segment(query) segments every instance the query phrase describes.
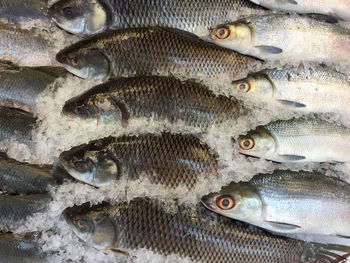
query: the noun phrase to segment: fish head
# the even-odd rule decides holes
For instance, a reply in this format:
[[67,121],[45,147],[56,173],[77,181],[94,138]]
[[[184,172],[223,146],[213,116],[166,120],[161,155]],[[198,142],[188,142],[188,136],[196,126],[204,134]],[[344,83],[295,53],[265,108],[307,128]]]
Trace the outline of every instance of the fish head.
[[213,211],[224,216],[254,224],[261,220],[263,211],[263,204],[261,199],[257,191],[248,183],[232,183],[222,188],[218,193],[212,193],[206,196],[202,197],[201,201],[208,209]]
[[104,30],[107,28],[108,20],[106,9],[96,0],[61,0],[56,3],[50,7],[49,12],[52,19],[56,22],[58,26],[67,31],[73,34],[80,35],[90,35],[95,34]]
[[76,118],[87,121],[96,120],[100,118],[100,113],[98,109],[90,99],[81,98],[79,97],[80,98],[75,98],[68,100],[65,104],[62,109],[62,113],[67,116],[72,118]]
[[264,128],[259,128],[249,133],[245,136],[241,136],[238,140],[239,148],[239,152],[242,154],[261,158],[272,155],[276,151],[277,145],[275,138]]
[[110,71],[110,64],[108,59],[103,52],[95,48],[93,48],[88,45],[88,41],[82,41],[75,44],[60,51],[56,56],[56,60],[64,66],[68,71],[77,76],[84,79],[100,80],[105,78],[109,75]]
[[120,233],[118,226],[115,225],[107,213],[104,209],[105,204],[100,205],[92,207],[90,207],[90,204],[83,204],[82,206],[67,208],[63,213],[66,221],[74,233],[82,240],[97,249],[107,249],[112,247],[118,242]]
[[212,42],[220,46],[240,52],[244,54],[248,53],[252,45],[252,30],[247,23],[242,21],[238,21],[230,24],[221,25],[216,28],[210,33],[210,37],[212,40]]
[[60,163],[71,176],[78,180],[97,187],[102,187],[108,185],[117,178],[120,172],[119,170],[120,168],[119,162],[112,156],[102,150],[94,149],[93,148],[89,149],[90,145],[83,145],[71,149],[70,151],[64,152],[60,155]]
[[274,92],[274,87],[272,83],[266,75],[262,74],[253,74],[244,79],[233,81],[232,84],[239,94],[241,94],[251,98],[253,98],[265,100],[270,100],[273,98]]

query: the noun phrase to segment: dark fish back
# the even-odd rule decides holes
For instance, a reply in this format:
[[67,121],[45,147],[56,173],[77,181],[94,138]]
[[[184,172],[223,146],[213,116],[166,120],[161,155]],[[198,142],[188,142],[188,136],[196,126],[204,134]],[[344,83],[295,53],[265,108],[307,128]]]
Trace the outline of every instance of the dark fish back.
[[146,199],[135,199],[128,204],[123,204],[112,207],[108,210],[121,232],[121,240],[115,249],[135,249],[146,248],[163,255],[179,254],[183,257],[187,257],[196,262],[239,263],[295,263],[300,262],[300,258],[303,250],[302,246],[302,242],[275,236],[254,228],[223,217],[213,215],[206,211],[201,211],[196,213],[187,211],[181,206],[176,214],[166,212],[156,201],[150,201]]

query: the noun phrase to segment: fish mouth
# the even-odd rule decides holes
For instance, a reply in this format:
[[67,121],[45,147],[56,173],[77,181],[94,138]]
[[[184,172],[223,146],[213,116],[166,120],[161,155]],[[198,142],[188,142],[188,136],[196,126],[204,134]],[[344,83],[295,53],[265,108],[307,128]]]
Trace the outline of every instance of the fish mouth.
[[202,200],[200,200],[204,207],[214,212],[216,212],[212,207],[214,206],[211,206],[215,203],[211,200],[210,195],[205,195],[207,196],[204,196],[200,199]]

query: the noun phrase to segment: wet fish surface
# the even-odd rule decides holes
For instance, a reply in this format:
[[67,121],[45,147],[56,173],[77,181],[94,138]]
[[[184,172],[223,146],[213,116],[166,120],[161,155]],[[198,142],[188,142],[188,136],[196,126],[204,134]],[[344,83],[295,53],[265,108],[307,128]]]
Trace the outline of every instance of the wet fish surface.
[[46,257],[45,253],[41,250],[39,246],[32,238],[17,236],[10,234],[0,234],[0,257],[2,263],[43,263],[49,262]]
[[301,67],[279,69],[268,69],[255,73],[249,74],[247,78],[233,82],[233,87],[248,100],[253,99],[266,102],[270,104],[276,103],[284,106],[288,109],[310,113],[308,112],[319,113],[335,112],[346,115],[349,114],[348,107],[348,103],[350,100],[350,83],[346,75],[328,67],[317,66],[319,67]]
[[25,194],[44,193],[49,191],[50,187],[56,186],[60,183],[62,183],[65,178],[68,178],[68,174],[66,174],[64,170],[58,167],[54,167],[50,165],[45,165],[41,166],[27,163],[19,162],[6,156],[6,154],[0,153],[0,189],[8,193],[21,194]]
[[28,112],[34,113],[36,105],[36,100],[41,93],[47,88],[55,81],[56,77],[51,74],[44,72],[37,68],[20,67],[3,63],[0,66],[0,85],[1,89],[0,96],[0,105],[13,108],[18,108]]
[[331,16],[345,20],[350,21],[350,5],[349,1],[345,0],[326,1],[312,0],[254,0],[250,0],[252,2],[273,10],[290,11],[298,13],[309,13],[322,14]]
[[203,203],[211,210],[220,214],[252,224],[277,233],[282,233],[295,234],[300,233],[317,234],[335,236],[350,238],[350,212],[349,208],[350,198],[350,185],[345,182],[338,179],[314,172],[306,172],[302,171],[296,172],[286,170],[276,171],[271,174],[260,174],[255,176],[248,182],[233,183],[222,188],[220,192],[211,194],[202,198]]
[[319,19],[315,19],[305,16],[278,14],[269,14],[271,15],[255,16],[249,17],[235,22],[226,24],[218,27],[212,31],[211,36],[215,44],[235,50],[243,54],[249,55],[266,60],[278,60],[282,59],[293,62],[311,61],[329,63],[341,63],[348,66],[350,46],[350,31],[338,25],[325,22]]
[[104,186],[124,177],[130,180],[134,180],[140,178],[147,178],[152,184],[159,184],[171,189],[174,189],[179,186],[184,186],[190,189],[194,187],[200,178],[212,176],[218,176],[217,172],[218,166],[215,154],[211,153],[208,146],[200,142],[198,138],[191,136],[164,133],[160,135],[123,136],[118,138],[110,137],[95,141],[88,144],[76,147],[67,152],[62,153],[60,157],[60,163],[71,176],[86,183],[96,186]]
[[350,134],[350,130],[346,127],[340,124],[333,123],[316,118],[305,119],[301,118],[297,119],[285,120],[273,122],[267,125],[258,127],[253,131],[249,132],[246,136],[241,136],[238,141],[239,152],[246,155],[258,157],[278,162],[323,162],[340,163],[349,161]]
[[81,95],[68,101],[63,108],[63,113],[68,116],[81,120],[98,123],[103,122],[109,123],[116,122],[117,126],[121,124],[117,121],[126,121],[133,118],[144,117],[159,119],[166,119],[172,122],[180,120],[191,126],[203,128],[204,129],[214,124],[219,124],[236,118],[243,113],[243,109],[234,98],[230,98],[220,95],[216,95],[205,86],[193,81],[187,81],[183,82],[173,77],[166,77],[152,76],[150,77],[142,77],[128,78],[113,80],[95,87]]
[[83,1],[77,0],[62,0],[50,7],[50,13],[54,21],[63,29],[74,34],[83,35],[89,35],[112,29],[158,26],[171,27],[181,29],[190,32],[194,32],[200,29],[208,29],[246,11],[250,13],[256,10],[263,9],[247,0],[220,0],[216,1],[206,0],[197,1],[193,0],[162,0],[121,0],[117,1],[111,0],[102,0],[98,1],[90,0]]
[[32,29],[30,30],[17,28],[12,25],[0,24],[0,60],[11,61],[15,64],[22,66],[53,66],[58,64],[54,59],[57,51],[52,42],[47,40],[36,30]]
[[0,195],[0,227],[2,230],[15,229],[19,227],[28,217],[32,216],[36,213],[40,213],[44,212],[50,202],[51,198],[48,194],[37,194],[33,195],[26,195],[22,196]]
[[70,72],[82,78],[97,79],[105,79],[109,77],[115,77],[135,75],[158,75],[183,74],[187,77],[203,75],[212,78],[217,77],[222,74],[226,74],[233,77],[242,71],[250,69],[255,65],[260,65],[260,61],[220,47],[211,44],[204,41],[189,33],[178,30],[162,28],[144,28],[115,30],[102,33],[80,41],[62,50],[57,54],[56,59],[59,62]]
[[[208,211],[199,210],[195,211],[187,211],[186,207],[179,206],[176,213],[167,212],[158,202],[137,198],[128,203],[123,203],[112,206],[107,204],[95,207],[85,206],[69,208],[65,211],[66,220],[76,235],[81,239],[97,249],[112,249],[126,253],[130,250],[145,248],[165,256],[175,254],[189,258],[195,262],[264,262],[275,263],[286,262],[290,263],[297,262],[321,262],[320,259],[325,258],[325,263],[337,262],[341,261],[336,253],[350,248],[340,246],[331,246],[324,249],[318,244],[309,244],[299,241],[274,236],[258,229],[241,224],[223,217],[216,217]],[[335,252],[328,257],[330,247],[334,248]]]
[[0,107],[0,125],[1,123],[0,132],[0,140],[2,143],[6,143],[14,141],[25,144],[30,145],[32,142],[32,133],[36,127],[36,122],[37,122],[36,118],[32,115],[28,113],[21,110],[10,108]]

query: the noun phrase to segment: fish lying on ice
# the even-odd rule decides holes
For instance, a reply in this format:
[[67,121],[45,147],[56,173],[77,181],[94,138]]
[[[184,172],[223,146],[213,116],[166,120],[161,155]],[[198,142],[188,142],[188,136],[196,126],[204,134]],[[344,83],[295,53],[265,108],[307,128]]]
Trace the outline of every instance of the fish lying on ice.
[[224,187],[217,193],[212,193],[202,198],[202,201],[207,208],[222,215],[252,224],[277,233],[300,234],[318,234],[336,236],[350,238],[350,185],[338,179],[318,173],[300,171],[296,172],[285,170],[283,171],[276,171],[271,174],[260,174],[255,176],[248,182],[233,183]]
[[250,227],[223,217],[217,217],[213,214],[198,207],[197,211],[188,210],[183,206],[179,206],[176,212],[167,212],[160,202],[137,198],[130,202],[113,205],[106,204],[92,207],[88,205],[70,208],[65,211],[66,220],[75,234],[82,240],[97,249],[103,250],[107,249],[124,254],[131,253],[137,249],[147,249],[164,256],[176,254],[190,259],[194,262],[215,262],[222,263],[235,262],[246,263],[250,262],[271,263],[279,263],[283,262],[294,263],[307,263],[318,262],[331,263],[341,262],[348,257],[347,253],[344,257],[337,255],[349,251],[349,247],[333,245],[320,245],[274,236],[256,228]]
[[77,76],[86,79],[105,79],[111,77],[115,77],[135,75],[160,75],[181,74],[189,78],[203,75],[212,78],[217,77],[223,74],[233,77],[253,67],[261,64],[260,61],[214,45],[206,42],[189,33],[178,30],[154,27],[156,28],[149,28],[124,29],[105,32],[80,41],[62,50],[57,54],[56,59],[69,71]]
[[343,28],[338,25],[305,16],[278,14],[269,14],[271,15],[255,16],[242,19],[235,22],[222,25],[213,30],[210,35],[213,43],[239,52],[243,54],[250,55],[265,60],[281,60],[291,62],[296,62],[311,61],[329,63],[335,63],[345,65],[349,65],[350,53],[350,30]]
[[89,123],[116,123],[119,127],[121,122],[140,117],[151,117],[155,119],[166,119],[170,121],[183,121],[188,125],[205,129],[211,125],[218,124],[234,119],[243,114],[243,107],[239,105],[237,100],[220,95],[216,95],[205,86],[193,81],[187,81],[183,82],[173,77],[161,77],[157,76],[143,77],[127,78],[115,80],[99,85],[80,95],[66,102],[62,110],[64,114],[78,120],[82,120]]
[[193,136],[164,133],[160,135],[125,136],[118,138],[110,137],[95,141],[88,144],[76,147],[67,152],[62,153],[60,157],[60,162],[67,172],[76,179],[95,186],[106,186],[123,177],[132,180],[145,177],[153,184],[159,184],[171,189],[173,189],[179,186],[184,186],[190,189],[194,187],[200,178],[204,178],[210,176],[218,176],[217,171],[218,167],[216,156],[210,152],[209,147],[201,142]]
[[215,1],[207,0],[198,1],[192,0],[151,0],[147,1],[135,0],[101,0],[97,1],[93,0],[61,0],[50,7],[50,14],[55,22],[63,29],[74,34],[83,35],[89,35],[104,31],[111,29],[139,27],[160,26],[177,28],[193,33],[201,29],[208,29],[218,24],[222,23],[235,16],[242,14],[245,10],[250,13],[256,10],[263,9],[247,0],[219,0]]

